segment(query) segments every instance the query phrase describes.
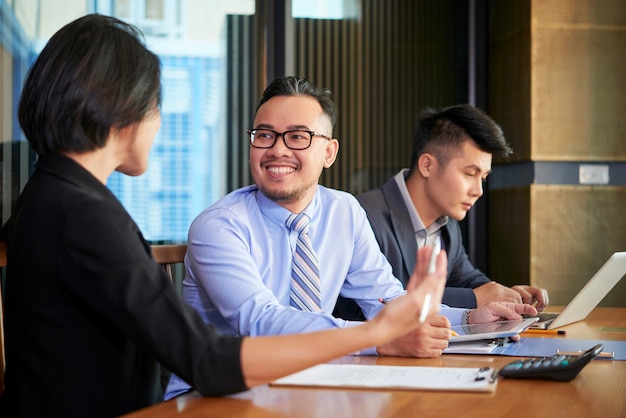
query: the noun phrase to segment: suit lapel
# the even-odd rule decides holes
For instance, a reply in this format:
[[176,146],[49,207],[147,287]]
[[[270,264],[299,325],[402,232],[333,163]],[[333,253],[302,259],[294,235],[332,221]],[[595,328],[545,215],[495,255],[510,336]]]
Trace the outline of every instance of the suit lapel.
[[410,277],[416,263],[417,244],[414,231],[412,227],[412,221],[394,177],[389,181],[383,185],[382,190],[389,207],[391,224],[397,239],[397,244],[402,256],[405,272],[407,279]]

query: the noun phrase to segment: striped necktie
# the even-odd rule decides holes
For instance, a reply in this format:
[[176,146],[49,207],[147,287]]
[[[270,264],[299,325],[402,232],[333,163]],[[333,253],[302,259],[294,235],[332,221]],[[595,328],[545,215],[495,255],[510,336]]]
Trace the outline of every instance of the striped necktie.
[[321,299],[319,269],[319,264],[308,234],[308,228],[310,220],[305,213],[290,215],[286,222],[287,227],[299,233],[296,245],[296,249],[293,256],[292,275],[290,297],[290,305],[304,311],[319,312],[321,309]]

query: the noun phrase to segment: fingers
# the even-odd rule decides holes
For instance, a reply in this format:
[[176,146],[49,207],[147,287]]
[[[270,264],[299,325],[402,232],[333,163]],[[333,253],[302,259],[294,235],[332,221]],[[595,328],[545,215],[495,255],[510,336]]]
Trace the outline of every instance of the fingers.
[[509,320],[516,320],[521,319],[521,315],[517,312],[515,307],[521,305],[516,303],[508,303],[504,304],[495,304],[492,309],[492,310],[498,317],[503,318]]
[[502,318],[513,320],[514,319],[521,319],[521,315],[537,315],[537,310],[533,306],[528,304],[510,303],[504,304],[497,304],[493,306],[494,314],[497,310],[497,314]]
[[428,274],[428,269],[429,259],[432,252],[432,247],[423,247],[418,250],[417,256],[418,262],[417,262],[410,280],[406,287],[409,292],[417,291],[422,295],[421,297],[425,300],[430,293],[430,307],[426,315],[432,315],[438,313],[439,311],[445,287],[445,283],[447,275],[447,254],[442,249],[437,258],[437,267],[435,273]]
[[[395,321],[396,329],[402,324],[407,325],[403,332],[407,332],[418,325],[418,323],[426,321],[429,317],[438,313],[441,307],[441,302],[444,290],[447,271],[447,258],[444,251],[441,251],[437,259],[437,268],[435,273],[431,274],[427,274],[428,264],[428,259],[433,249],[429,247],[423,247],[418,252],[418,261],[407,287],[407,298],[403,297],[397,298],[397,303],[390,302],[382,311],[383,315],[379,315],[378,321]],[[393,316],[403,315],[403,319],[408,321],[393,320]],[[417,308],[414,315],[407,315],[408,310]],[[417,317],[417,321],[411,319]]]
[[529,291],[530,287],[524,286],[513,286],[512,289],[514,290],[520,295],[521,299],[516,302],[520,303],[518,302],[524,303],[531,304],[535,301],[535,297],[533,292]]
[[502,285],[496,282],[491,281],[473,289],[478,306],[486,305],[490,302],[505,302],[522,303],[522,295],[513,288],[511,288]]
[[428,357],[437,357],[441,355],[444,349],[448,347],[451,334],[450,331],[450,323],[448,318],[442,315],[434,315],[429,319],[430,331],[429,329],[430,349]]
[[518,314],[529,315],[536,315],[537,313],[537,309],[531,305],[527,304],[514,304],[508,307],[513,311]]
[[[506,289],[505,297],[513,299],[514,304],[515,303],[524,303],[524,299],[525,295],[519,292],[512,289],[506,288],[506,286],[502,286]],[[530,293],[526,292],[529,303],[532,302],[532,296]]]
[[424,358],[434,358],[439,357],[443,354],[443,350],[448,347],[449,344],[447,339],[431,339],[428,345],[424,344],[420,347],[418,347],[409,354],[409,357]]
[[438,357],[442,355],[444,349],[448,347],[450,335],[450,324],[447,317],[440,315],[435,315],[430,319],[428,335],[423,341],[421,352],[417,357]]
[[520,285],[514,286],[511,288],[520,294],[522,303],[531,304],[535,304],[538,311],[542,310],[548,305],[549,301],[548,294],[547,290],[531,286]]
[[549,303],[549,299],[547,290],[545,289],[538,289],[538,291],[536,295],[537,302],[536,307],[537,311],[541,312]]
[[492,302],[488,304],[477,308],[472,311],[469,317],[469,323],[486,323],[505,319],[506,320],[518,320],[522,318],[522,314],[530,315],[532,316],[537,314],[537,310],[532,305],[515,303]]
[[432,315],[426,323],[420,325],[410,332],[386,344],[377,347],[378,354],[383,355],[389,355],[405,357],[418,357],[422,358],[429,357],[439,357],[448,345],[450,332],[448,326],[449,322],[446,317],[439,315]]
[[429,318],[428,322],[431,326],[441,328],[445,328],[447,333],[450,327],[450,322],[448,318],[446,316],[442,315],[433,315]]

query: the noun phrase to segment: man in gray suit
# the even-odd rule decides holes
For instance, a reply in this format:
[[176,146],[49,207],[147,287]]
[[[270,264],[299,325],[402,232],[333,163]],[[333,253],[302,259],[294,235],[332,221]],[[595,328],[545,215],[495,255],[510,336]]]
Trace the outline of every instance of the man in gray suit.
[[[475,308],[491,301],[521,302],[535,304],[538,310],[542,310],[548,303],[547,291],[533,286],[520,285],[509,288],[491,280],[471,264],[462,243],[462,238],[458,221],[464,219],[467,213],[483,193],[483,183],[491,170],[492,154],[508,156],[512,151],[505,139],[501,129],[491,118],[478,108],[463,103],[440,110],[428,109],[422,111],[414,137],[411,168],[402,170],[379,188],[371,190],[357,197],[366,212],[382,251],[392,266],[395,275],[405,286],[416,263],[416,249],[429,244],[439,235],[448,255],[448,276],[443,303],[456,307]],[[340,298],[336,311],[337,316],[358,318],[358,310],[346,300]]]

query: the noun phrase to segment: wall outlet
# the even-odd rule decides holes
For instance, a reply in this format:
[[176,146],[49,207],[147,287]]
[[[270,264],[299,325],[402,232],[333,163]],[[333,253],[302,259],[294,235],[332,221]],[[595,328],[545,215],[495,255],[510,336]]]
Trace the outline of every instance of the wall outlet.
[[581,164],[579,167],[579,184],[589,184],[604,185],[609,184],[609,169],[608,165],[589,165]]

